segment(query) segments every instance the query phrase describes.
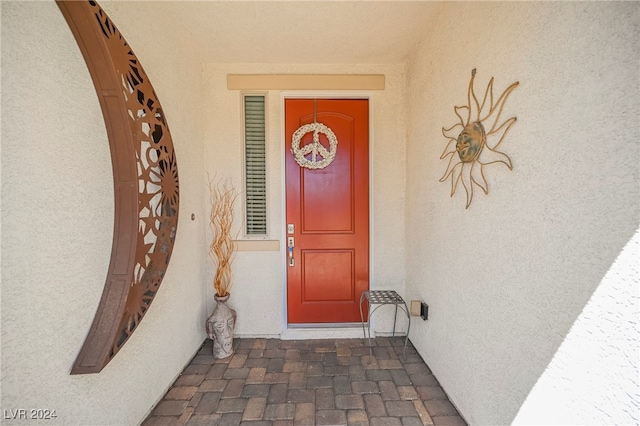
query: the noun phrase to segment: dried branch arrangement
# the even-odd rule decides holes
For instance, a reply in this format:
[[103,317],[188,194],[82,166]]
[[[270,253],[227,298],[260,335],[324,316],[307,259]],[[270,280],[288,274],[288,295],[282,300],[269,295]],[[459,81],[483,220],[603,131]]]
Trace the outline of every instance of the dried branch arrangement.
[[213,283],[216,293],[219,297],[223,297],[227,295],[232,285],[232,277],[231,264],[233,259],[234,249],[234,244],[231,232],[234,216],[234,207],[235,201],[238,195],[235,188],[227,182],[223,183],[219,181],[215,183],[212,179],[209,183],[211,202],[210,224],[213,234],[213,238],[210,245],[209,254],[217,268]]

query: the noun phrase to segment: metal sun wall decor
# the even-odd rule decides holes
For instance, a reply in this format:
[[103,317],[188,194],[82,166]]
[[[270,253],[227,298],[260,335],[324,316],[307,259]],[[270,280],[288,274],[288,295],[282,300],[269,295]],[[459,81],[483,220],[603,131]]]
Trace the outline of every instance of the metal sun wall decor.
[[101,300],[85,342],[71,370],[71,374],[99,373],[123,346],[139,324],[154,298],[165,274],[171,255],[177,230],[179,199],[178,170],[172,140],[160,102],[138,59],[112,21],[95,1],[58,1],[57,3],[76,39],[90,72],[103,113],[111,152],[114,181],[115,209],[113,242],[110,264]]
[[510,157],[497,149],[502,142],[517,118],[512,117],[500,123],[502,111],[508,97],[520,82],[515,82],[506,89],[494,103],[493,92],[493,76],[489,82],[481,102],[477,97],[474,90],[474,79],[477,71],[473,68],[468,89],[467,100],[467,105],[454,107],[454,111],[460,121],[450,128],[442,128],[442,133],[449,140],[440,158],[445,159],[449,156],[449,161],[446,171],[440,180],[441,183],[451,178],[451,198],[455,193],[460,180],[467,194],[466,209],[470,206],[473,199],[474,185],[478,186],[488,195],[488,185],[484,173],[484,167],[491,164],[500,162],[513,169]]

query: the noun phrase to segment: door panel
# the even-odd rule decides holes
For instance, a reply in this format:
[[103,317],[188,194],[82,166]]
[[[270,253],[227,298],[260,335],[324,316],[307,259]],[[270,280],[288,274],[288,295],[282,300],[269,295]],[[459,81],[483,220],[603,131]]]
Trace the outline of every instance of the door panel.
[[[293,265],[287,265],[288,322],[296,323],[360,322],[359,297],[369,286],[369,143],[368,100],[312,99],[286,99],[285,104],[285,124],[287,224],[294,224],[294,233],[286,236],[294,238]],[[292,134],[300,127],[314,122],[314,114],[316,121],[330,127],[338,141],[336,154],[333,161],[323,169],[310,169],[299,166],[291,150]],[[313,131],[301,137],[300,148],[313,143]],[[329,140],[320,132],[319,143],[329,150]]]
[[[313,171],[305,169],[302,173],[302,203],[301,207],[303,232],[353,232],[354,213],[351,205],[352,195],[352,187],[350,179],[341,180]],[[340,167],[336,160],[327,167],[333,166]],[[343,169],[351,165],[342,165]]]
[[302,250],[303,286],[303,301],[307,302],[334,301],[348,301],[353,299],[354,254],[354,250],[345,250],[341,251],[335,250]]

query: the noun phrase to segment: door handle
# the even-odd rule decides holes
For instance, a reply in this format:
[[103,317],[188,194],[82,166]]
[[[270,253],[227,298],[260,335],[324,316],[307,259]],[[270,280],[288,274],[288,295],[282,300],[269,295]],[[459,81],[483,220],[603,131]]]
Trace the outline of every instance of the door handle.
[[289,237],[287,238],[288,242],[288,266],[293,267],[295,264],[294,256],[293,252],[294,244],[294,237]]
[[288,264],[291,268],[292,267],[296,264],[295,263],[293,252],[293,247],[289,247],[289,253]]

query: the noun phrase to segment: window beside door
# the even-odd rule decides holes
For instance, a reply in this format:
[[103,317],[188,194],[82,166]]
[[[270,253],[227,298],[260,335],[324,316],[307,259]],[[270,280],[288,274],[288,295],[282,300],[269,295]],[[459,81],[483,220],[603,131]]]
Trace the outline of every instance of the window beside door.
[[266,125],[267,119],[266,115],[267,95],[263,93],[246,93],[242,95],[244,135],[244,201],[245,207],[244,211],[245,219],[244,233],[246,237],[268,237],[266,174],[266,139],[267,129]]

